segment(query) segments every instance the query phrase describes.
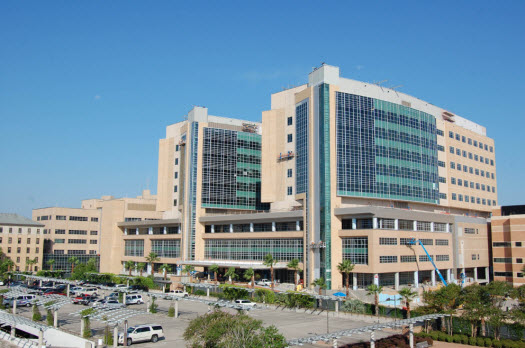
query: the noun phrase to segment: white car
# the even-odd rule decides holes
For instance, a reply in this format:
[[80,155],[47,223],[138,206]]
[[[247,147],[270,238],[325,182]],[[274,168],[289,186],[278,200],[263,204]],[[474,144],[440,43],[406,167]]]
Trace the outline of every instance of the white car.
[[124,304],[117,301],[119,300],[103,300],[99,306],[96,308],[104,308],[108,309],[113,308],[124,308],[127,306]]
[[255,283],[257,284],[255,285],[264,286],[271,286],[271,281],[267,279],[261,279]]
[[74,291],[74,294],[79,295],[84,294],[92,296],[98,296],[98,289],[94,287],[87,287],[85,288],[81,288],[77,290]]
[[144,302],[142,295],[138,294],[133,294],[131,295],[127,295],[125,299],[126,299],[125,303],[128,305],[133,304],[143,304]]
[[123,291],[128,290],[129,287],[127,285],[123,284],[118,284],[114,286],[115,290],[119,291]]
[[[164,335],[162,325],[152,324],[150,325],[144,325],[129,327],[127,331],[127,346],[131,346],[133,343],[143,341],[150,341],[154,343],[160,339],[158,338],[164,338]],[[118,341],[119,345],[124,343],[124,333],[119,333]]]
[[235,304],[240,306],[246,309],[251,309],[255,307],[256,307],[256,303],[252,302],[248,300],[238,299],[240,300],[235,300]]
[[167,295],[163,298],[168,299],[169,299],[173,297],[188,297],[189,295],[188,293],[182,290],[173,290],[166,294]]

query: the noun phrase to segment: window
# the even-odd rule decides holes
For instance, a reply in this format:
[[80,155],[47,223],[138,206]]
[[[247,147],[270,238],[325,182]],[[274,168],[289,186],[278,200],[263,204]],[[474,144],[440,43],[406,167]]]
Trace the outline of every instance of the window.
[[66,220],[66,216],[58,215],[56,216],[56,220]]
[[458,179],[457,182],[458,185],[461,186],[463,185],[463,183],[462,179]]
[[451,178],[451,184],[455,184],[454,185],[456,184],[456,178],[452,177]]
[[397,263],[397,256],[380,256],[380,263]]
[[70,230],[69,229],[68,234],[73,235],[87,235],[87,230]]
[[65,230],[63,229],[55,229],[55,234],[65,234]]
[[98,220],[99,222],[98,217],[91,217],[91,222],[98,222]]
[[419,255],[419,262],[429,262],[430,260],[429,256],[425,255]]
[[96,255],[97,253],[97,251],[95,250],[89,250],[89,254],[92,255]]
[[99,242],[96,240],[90,240],[90,244],[96,244]]
[[482,149],[483,149],[483,143],[479,142],[479,148]]
[[288,134],[287,137],[287,142],[290,143],[293,141],[293,136],[292,134]]
[[83,239],[68,239],[68,244],[87,244],[87,240]]
[[479,169],[476,168],[475,170],[475,174],[479,176]]
[[458,195],[458,200],[462,202],[463,200],[463,195],[461,194]]
[[31,238],[27,238],[27,242],[25,243],[30,244],[31,242]]
[[457,200],[457,197],[456,193],[452,193],[452,200]]
[[174,178],[177,179],[178,177],[178,172],[175,172],[174,174]]
[[177,199],[174,199],[173,202],[173,206],[177,206]]
[[293,118],[292,117],[288,117],[287,120],[287,125],[292,125],[293,123]]
[[174,187],[174,192],[178,192],[178,187],[176,184]]
[[479,158],[477,154],[474,155],[474,160],[477,161],[478,161],[478,157]]
[[450,162],[450,167],[451,169],[455,169],[455,162]]
[[18,238],[18,244],[21,244],[22,238]]
[[8,247],[8,253],[11,253],[11,247]]
[[400,257],[400,262],[403,263],[416,262],[416,256],[414,255],[408,255],[404,256],[404,255]]
[[137,256],[141,257],[144,256],[144,240],[125,240],[125,256]]
[[458,148],[456,148],[456,155],[461,156],[461,150]]
[[420,240],[423,245],[432,246],[433,244],[433,239],[420,239]]
[[437,232],[446,232],[447,230],[447,224],[445,223],[434,223],[434,231]]
[[292,169],[288,169],[287,172],[287,177],[290,178],[292,177]]
[[489,150],[492,154],[493,150],[493,146],[490,146],[489,149]]
[[461,165],[459,162],[457,165],[457,170],[461,171]]
[[454,137],[454,133],[451,131],[449,131],[449,137],[453,139]]
[[98,231],[90,231],[90,235],[98,235]]
[[451,154],[454,154],[455,152],[455,151],[454,147],[450,146],[449,149]]
[[470,199],[471,198],[467,195],[465,195],[465,202],[467,202],[468,203]]
[[368,237],[354,237],[352,238],[343,238],[342,242],[343,250],[343,260],[351,260],[355,264],[368,264]]
[[287,189],[287,195],[291,195],[293,194],[293,190],[292,186],[288,186]]
[[490,161],[491,166],[494,166],[494,161],[492,158]]
[[467,153],[464,149],[462,152],[462,156],[466,158],[467,158]]
[[460,141],[460,135],[456,133],[455,135],[455,139],[458,141]]
[[11,244],[12,242],[12,237],[9,237],[8,239],[8,243]]
[[55,238],[54,243],[58,244],[62,244],[65,243],[65,239],[56,239]]
[[438,129],[437,130],[437,135],[442,136],[444,136],[444,132],[442,130]]
[[436,239],[435,243],[437,247],[438,246],[448,246],[449,244],[449,240],[445,239]]
[[26,253],[29,254],[30,253],[30,249],[28,246],[26,249]]
[[473,167],[469,167],[469,173],[472,174],[473,174]]
[[397,245],[397,238],[388,238],[380,237],[379,240],[379,244],[382,245]]
[[493,262],[496,263],[512,263],[512,258],[493,258]]
[[468,144],[471,145],[472,145],[472,139],[470,138],[468,138]]
[[473,144],[476,148],[478,146],[478,142],[475,140],[474,139]]
[[88,218],[87,217],[75,216],[70,216],[69,219],[71,221],[88,221]]
[[516,258],[516,263],[521,264],[523,263],[523,259],[521,258]]
[[518,247],[522,247],[522,242],[515,242],[515,246]]
[[444,147],[441,145],[437,145],[438,152],[439,151],[445,152],[444,151]]
[[466,143],[466,137],[464,136],[462,136],[462,142],[465,143]]
[[407,230],[411,231],[415,229],[414,228],[413,220],[400,220],[402,219],[398,220],[398,229],[401,230]]
[[175,240],[171,239],[169,240],[152,240],[152,252],[154,252],[160,257],[175,258],[180,257],[180,240]]
[[21,251],[21,247],[17,247],[17,253],[20,253]]
[[176,159],[175,157],[175,165],[178,165],[178,161],[179,162],[177,157]]
[[468,153],[468,158],[471,159],[473,159],[473,156],[471,152]]
[[468,188],[469,184],[468,186],[468,181],[466,180],[465,179],[463,183],[465,184],[463,186]]
[[447,195],[444,193],[439,193],[439,198],[442,199],[447,199]]
[[441,167],[445,167],[445,162],[441,161],[438,161],[438,166]]
[[175,150],[175,151],[179,151],[179,146],[177,143]]
[[435,261],[449,261],[449,255],[436,255],[435,257]]
[[464,228],[464,233],[467,234],[476,234],[476,230],[473,228]]
[[442,183],[446,183],[446,178],[442,177],[439,177],[439,182]]

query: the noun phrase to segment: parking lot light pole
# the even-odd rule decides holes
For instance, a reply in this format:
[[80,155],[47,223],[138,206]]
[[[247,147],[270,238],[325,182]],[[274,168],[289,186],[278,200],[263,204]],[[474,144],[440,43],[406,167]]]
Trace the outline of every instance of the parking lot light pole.
[[126,320],[124,321],[124,325],[123,342],[123,346],[127,346],[127,335],[128,325],[128,321]]

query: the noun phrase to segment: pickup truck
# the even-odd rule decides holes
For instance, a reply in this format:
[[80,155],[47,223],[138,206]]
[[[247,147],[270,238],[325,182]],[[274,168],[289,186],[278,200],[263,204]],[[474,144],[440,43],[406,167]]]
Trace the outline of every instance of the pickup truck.
[[261,279],[255,283],[257,284],[255,285],[264,286],[271,286],[271,281],[267,279]]

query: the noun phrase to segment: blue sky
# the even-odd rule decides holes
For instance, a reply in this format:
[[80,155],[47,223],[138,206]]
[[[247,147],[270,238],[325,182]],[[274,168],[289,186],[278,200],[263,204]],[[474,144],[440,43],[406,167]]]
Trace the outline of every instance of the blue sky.
[[400,90],[452,111],[484,126],[496,143],[499,204],[525,204],[525,188],[523,184],[525,137],[525,70],[523,64],[525,60],[525,1],[380,2],[334,1],[221,1],[5,1],[0,3],[0,174],[0,212],[13,212],[30,216],[32,208],[51,206],[79,207],[81,199],[98,197],[102,195],[135,196],[148,187],[156,192],[158,140],[164,136],[166,125],[180,121],[193,105],[207,106],[211,114],[260,120],[261,112],[270,108],[270,94],[287,86],[305,83],[312,68],[323,62],[340,67],[342,76],[365,81],[388,80],[386,86],[403,85]]

